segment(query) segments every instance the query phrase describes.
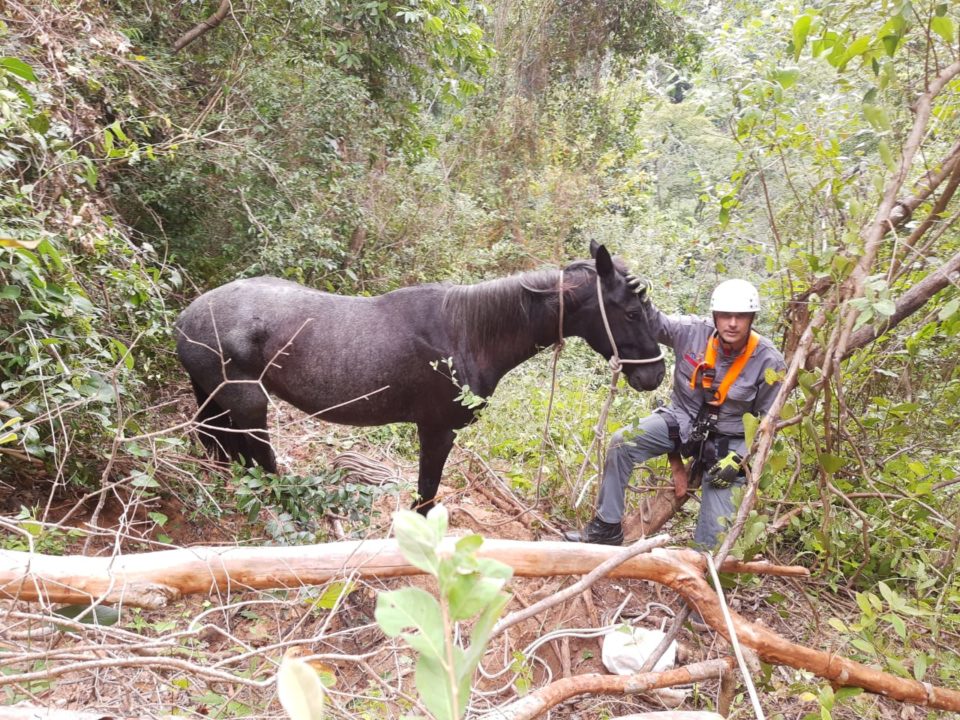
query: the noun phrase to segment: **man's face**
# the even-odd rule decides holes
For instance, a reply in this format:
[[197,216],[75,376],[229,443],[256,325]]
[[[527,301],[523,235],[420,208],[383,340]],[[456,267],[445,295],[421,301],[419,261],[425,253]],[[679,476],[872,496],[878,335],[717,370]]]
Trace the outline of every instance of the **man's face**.
[[730,349],[736,351],[742,349],[746,344],[751,328],[755,313],[714,312],[714,320],[721,342]]

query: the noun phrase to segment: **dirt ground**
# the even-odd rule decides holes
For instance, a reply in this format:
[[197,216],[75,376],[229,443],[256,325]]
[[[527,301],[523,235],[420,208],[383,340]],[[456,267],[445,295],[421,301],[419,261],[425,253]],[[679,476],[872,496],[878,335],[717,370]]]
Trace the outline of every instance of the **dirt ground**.
[[[161,610],[122,609],[117,625],[51,628],[48,609],[25,603],[0,603],[8,621],[0,623],[0,672],[4,674],[51,671],[50,677],[0,685],[3,702],[101,713],[105,717],[159,717],[171,714],[210,717],[284,717],[271,679],[285,650],[295,645],[314,655],[331,684],[327,706],[329,717],[387,718],[417,711],[413,655],[385,637],[373,621],[377,592],[412,584],[432,590],[431,578],[384,581],[343,580],[347,591],[333,610],[330,587],[267,592],[233,592],[217,597],[190,597]],[[559,678],[588,673],[606,673],[597,629],[622,620],[647,628],[667,629],[682,603],[672,590],[647,581],[600,580],[592,588],[509,630],[488,647],[468,712],[474,717]],[[51,497],[50,483],[37,473],[0,488],[0,513],[14,517],[22,506],[46,509],[46,521],[89,530],[92,520],[100,529],[91,539],[63,537],[44,552],[102,554],[199,545],[267,544],[273,541],[262,528],[272,511],[262,510],[257,523],[230,511],[212,519],[209,506],[201,510],[203,490],[188,483],[158,489],[142,498],[123,486],[105,496],[105,503],[62,488]],[[357,430],[305,420],[286,407],[277,422],[286,429],[274,438],[282,465],[293,473],[335,463],[338,455],[363,466],[352,479],[399,484],[376,499],[364,536],[386,538],[393,510],[408,507],[416,479],[416,462],[381,445],[370,445]],[[522,504],[490,478],[498,463],[455,448],[440,491],[450,512],[450,533],[516,540],[558,539],[546,507],[521,513]],[[742,577],[726,593],[733,609],[795,641],[826,648],[825,617],[843,608],[817,607],[807,599],[817,589],[779,578]],[[551,711],[558,718],[603,718],[680,706],[684,709],[715,709],[719,683],[709,682],[656,695],[578,697]],[[763,667],[754,679],[763,688],[767,716],[801,717],[820,708],[809,690],[820,683],[793,669]],[[513,578],[507,614],[554,595],[580,578]],[[711,631],[698,632],[688,625],[679,634],[678,663],[729,655],[727,642]],[[837,708],[832,717],[893,717],[894,711],[870,696],[861,696],[848,708]],[[666,529],[680,546],[690,541],[695,504],[691,503]],[[327,517],[319,525],[330,539],[351,537],[351,525],[343,519]],[[752,712],[742,687],[734,702],[732,717]],[[538,645],[546,634],[563,629],[569,633]],[[215,482],[212,472],[196,479],[197,485]],[[922,717],[903,707],[898,718]],[[154,521],[158,512],[167,518],[161,527]]]

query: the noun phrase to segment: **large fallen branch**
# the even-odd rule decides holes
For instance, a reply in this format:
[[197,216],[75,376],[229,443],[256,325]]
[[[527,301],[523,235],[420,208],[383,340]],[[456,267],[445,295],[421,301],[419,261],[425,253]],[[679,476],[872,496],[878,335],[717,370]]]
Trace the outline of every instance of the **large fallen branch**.
[[[20,599],[65,602],[138,602],[156,607],[185,594],[284,588],[321,584],[348,572],[365,577],[392,577],[422,574],[404,560],[394,540],[370,540],[310,546],[265,548],[218,548],[202,547],[115,557],[55,557],[10,551],[0,552],[0,595]],[[793,643],[731,612],[739,643],[754,649],[763,660],[810,671],[839,685],[855,686],[905,702],[960,712],[960,692],[883,673],[855,661]],[[684,549],[659,549],[630,559],[611,571],[609,576],[643,579],[669,586],[697,609],[706,622],[724,636],[728,636],[717,597],[704,578],[705,561],[699,553]],[[478,554],[511,565],[518,576],[539,577],[562,575],[583,575],[622,550],[618,548],[587,544],[486,540]],[[721,565],[723,571],[770,569],[765,563],[733,563]]]
[[593,674],[585,674],[561,679],[537,690],[509,705],[482,716],[481,720],[532,720],[564,701],[583,694],[638,694],[655,689],[687,684],[720,677],[723,673],[732,671],[736,664],[732,656],[693,664],[661,672],[642,673],[626,676]]
[[[298,587],[322,584],[349,573],[378,578],[414,575],[422,573],[405,560],[394,539],[343,542],[293,547],[197,547],[113,557],[53,556],[14,551],[0,551],[0,598],[61,603],[114,603],[158,609],[185,595]],[[485,540],[479,554],[509,564],[517,576],[544,577],[587,574],[622,549],[589,544]],[[723,571],[765,574],[808,574],[805,568],[786,568],[765,563],[744,564],[735,561],[721,567]],[[657,579],[645,556],[629,560],[611,571],[609,576]],[[704,571],[706,565],[699,554],[685,549],[663,550],[669,556]],[[457,538],[448,538],[451,549]]]

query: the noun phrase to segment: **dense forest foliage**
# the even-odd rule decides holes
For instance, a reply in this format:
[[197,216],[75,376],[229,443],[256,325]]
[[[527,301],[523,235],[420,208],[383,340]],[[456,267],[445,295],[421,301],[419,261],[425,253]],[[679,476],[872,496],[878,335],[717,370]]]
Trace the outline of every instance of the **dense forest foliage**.
[[[7,0],[0,14],[0,536],[4,549],[60,553],[92,548],[79,520],[94,528],[113,503],[148,511],[117,514],[118,532],[133,547],[190,543],[171,535],[169,501],[201,523],[246,516],[238,542],[318,542],[332,537],[324,515],[340,517],[347,537],[366,534],[380,491],[342,480],[323,455],[358,447],[390,452],[401,464],[416,462],[415,433],[410,427],[371,428],[309,446],[316,457],[286,457],[295,477],[211,465],[188,432],[193,400],[175,354],[172,324],[179,310],[202,291],[238,277],[270,274],[340,293],[370,295],[421,282],[470,283],[585,257],[590,239],[604,243],[646,276],[654,302],[668,312],[703,313],[710,290],[723,277],[747,277],[762,289],[760,330],[780,344],[790,364],[777,432],[760,438],[754,461],[758,485],[731,549],[737,557],[763,556],[812,569],[812,582],[792,587],[810,614],[806,638],[899,676],[960,688],[960,284],[960,9],[937,1],[586,0],[414,1],[140,0]],[[518,497],[561,526],[590,515],[578,498],[595,470],[589,449],[610,374],[584,344],[572,342],[559,358],[560,383],[552,384],[549,352],[509,374],[476,422],[457,436],[460,456],[497,469]],[[857,698],[835,699],[830,686],[800,673],[778,690],[785,697],[805,697],[803,711],[880,717],[890,709]],[[610,433],[668,398],[667,384],[651,394],[619,390],[604,429]],[[763,606],[786,618],[797,611],[780,592],[765,594]],[[450,463],[444,487],[464,485],[463,463]],[[50,689],[3,686],[8,702]],[[689,521],[677,518],[676,539],[688,542]],[[218,713],[241,713],[224,699]]]

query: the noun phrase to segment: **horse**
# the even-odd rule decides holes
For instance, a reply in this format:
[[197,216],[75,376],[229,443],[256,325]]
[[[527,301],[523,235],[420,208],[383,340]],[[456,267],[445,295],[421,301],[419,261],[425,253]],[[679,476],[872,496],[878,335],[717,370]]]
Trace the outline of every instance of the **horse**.
[[626,381],[636,390],[654,390],[662,381],[666,365],[648,318],[651,305],[644,285],[601,245],[591,241],[591,260],[578,260],[560,270],[537,270],[471,285],[425,284],[402,288],[374,297],[343,296],[311,289],[284,279],[264,276],[237,280],[202,294],[183,310],[175,323],[178,356],[190,378],[198,405],[198,433],[207,451],[219,459],[239,461],[275,473],[278,468],[267,430],[268,392],[324,421],[363,426],[402,422],[416,423],[420,447],[417,509],[424,514],[433,506],[444,466],[458,430],[472,422],[482,402],[465,402],[465,388],[476,398],[488,399],[505,373],[564,337],[579,336],[604,358],[623,357]]

